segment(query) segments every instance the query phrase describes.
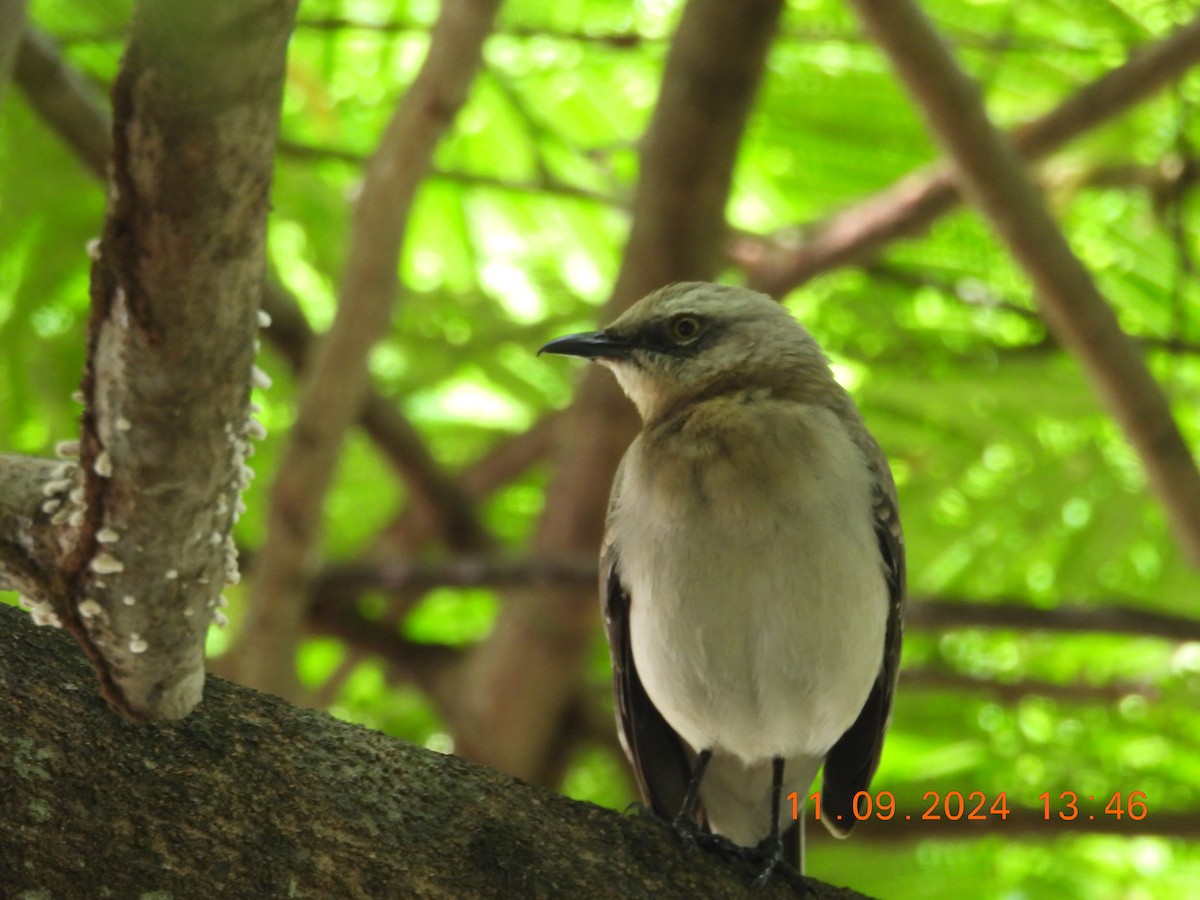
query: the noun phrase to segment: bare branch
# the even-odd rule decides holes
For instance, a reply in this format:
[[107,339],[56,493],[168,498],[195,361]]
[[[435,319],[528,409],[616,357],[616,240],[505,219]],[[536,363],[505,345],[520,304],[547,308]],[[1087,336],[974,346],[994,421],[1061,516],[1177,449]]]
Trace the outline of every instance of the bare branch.
[[[524,432],[500,440],[482,456],[465,467],[458,475],[459,488],[472,503],[478,504],[551,454],[556,426],[564,414],[551,411]],[[368,555],[372,558],[416,555],[438,532],[420,507],[412,505],[378,534]],[[470,550],[462,542],[464,533],[455,528],[442,534],[450,550]],[[399,611],[411,606],[420,596],[420,590],[410,593],[404,601],[393,608]]]
[[[457,475],[458,490],[473,504],[478,504],[500,488],[519,476],[537,462],[548,456],[552,447],[555,430],[562,417],[561,413],[551,411],[523,432],[501,440],[481,457],[468,465]],[[432,528],[424,510],[416,506],[408,506],[403,513],[383,530],[375,542],[372,554],[413,555],[438,532],[439,528]],[[452,550],[470,550],[462,541],[468,534],[459,529],[449,529],[441,532]]]
[[1069,703],[1112,703],[1131,696],[1137,696],[1149,700],[1159,700],[1159,691],[1148,683],[1119,681],[1103,684],[1066,683],[1026,678],[1008,681],[970,676],[961,673],[924,668],[906,668],[901,671],[901,682],[904,690],[951,691],[977,696],[986,695],[1001,703],[1014,704],[1032,695]]
[[394,405],[376,393],[371,393],[362,412],[363,427],[379,446],[393,450],[389,457],[393,464],[402,471],[413,494],[410,510],[427,525],[426,533],[444,540],[449,547],[458,550],[481,550],[495,545],[496,541],[480,520],[474,502],[434,458],[423,438]]
[[388,623],[368,619],[355,608],[319,603],[310,607],[308,626],[313,632],[339,637],[358,651],[374,655],[387,663],[390,678],[395,682],[411,683],[419,688],[435,706],[444,720],[452,727],[466,705],[461,690],[461,670],[466,651],[443,645],[421,643],[407,639]]
[[[62,591],[61,579],[56,574],[62,551],[58,540],[66,538],[68,533],[63,510],[66,496],[77,484],[75,467],[71,464],[18,455],[0,454],[0,589],[15,590],[45,609],[40,621],[44,624],[54,624],[49,616],[54,600]],[[51,518],[56,518],[62,527],[57,527]]]
[[[87,696],[88,670],[59,635],[36,630],[16,611],[0,605],[0,743],[0,772],[5,812],[19,819],[0,828],[0,883],[9,897],[94,897],[104,885],[111,896],[372,898],[569,897],[586,900],[626,897],[683,898],[746,896],[754,868],[713,854],[690,854],[667,824],[579,803],[496,772],[215,679],[202,706],[187,720],[150,729],[130,728]],[[861,895],[806,879],[811,900],[853,900]],[[764,900],[801,896],[781,877],[753,895]]]
[[469,495],[478,501],[489,496],[550,454],[555,436],[563,418],[563,413],[550,411],[524,432],[499,442],[482,457],[466,466],[460,476],[463,488]]
[[[496,28],[496,35],[510,38],[547,40],[594,45],[623,50],[660,45],[665,42],[664,36],[633,31],[565,30],[542,26],[528,27],[513,23]],[[1050,51],[1061,54],[1073,51],[1090,52],[1083,48],[1050,39],[1041,40],[1030,36],[1016,36],[1010,33],[991,35],[963,29],[951,32],[955,46],[1009,53],[1043,53]],[[331,31],[354,30],[387,34],[427,32],[429,27],[417,21],[375,21],[345,17],[315,17],[298,20],[297,30]],[[860,32],[849,29],[816,24],[802,27],[793,26],[780,29],[779,42],[800,42],[809,45],[828,43],[839,45],[861,45],[866,42]],[[81,33],[70,35],[71,41],[91,41],[107,39],[107,33]]]
[[[880,262],[865,266],[862,271],[871,278],[912,288],[931,288],[968,305],[1002,312],[1042,324],[1042,318],[1032,306],[996,294],[984,283],[976,279],[963,279],[956,281]],[[1154,336],[1129,335],[1140,348],[1183,356],[1200,355],[1200,342],[1173,337],[1166,338]],[[1045,336],[1032,343],[1004,349],[1004,353],[1026,353],[1059,347],[1051,336]]]
[[26,0],[0,0],[0,96],[2,96],[6,87],[16,59],[21,38],[25,28],[25,14]]
[[69,495],[71,544],[61,563],[67,594],[55,599],[58,616],[92,658],[109,703],[131,718],[180,719],[199,702],[204,680],[204,637],[226,578],[237,576],[229,534],[244,479],[246,417],[274,140],[283,81],[285,49],[295,5],[279,0],[229,0],[186,9],[166,0],[146,0],[138,8],[113,97],[120,125],[115,134],[110,206],[93,271],[81,443],[82,489]]
[[349,256],[334,323],[319,345],[303,387],[295,421],[271,491],[267,536],[253,587],[238,662],[238,675],[248,683],[285,696],[296,696],[295,651],[302,632],[309,564],[316,546],[325,494],[334,472],[345,433],[366,398],[369,382],[366,354],[389,327],[396,294],[398,260],[408,214],[418,185],[428,168],[433,149],[464,101],[480,62],[482,45],[500,0],[447,0],[443,6],[422,68],[391,119],[366,175],[355,211]]
[[1103,633],[1156,637],[1179,642],[1200,641],[1200,619],[1153,611],[1112,601],[1099,599],[1085,603],[1067,601],[1050,610],[1034,607],[1015,599],[994,598],[986,602],[929,598],[913,601],[906,610],[906,627],[934,629],[974,627],[1058,632]]
[[[1174,419],[1165,396],[1082,263],[1075,256],[1014,151],[989,121],[976,85],[966,76],[921,10],[910,0],[854,0],[855,8],[920,105],[934,135],[954,164],[963,188],[987,216],[1033,282],[1047,325],[1063,346],[1076,356],[1140,457],[1149,482],[1167,511],[1178,542],[1195,565],[1200,566],[1200,472]],[[1200,23],[1198,19],[1196,44],[1200,44]]]
[[[65,63],[48,39],[34,32],[23,42],[19,83],[31,103],[59,133],[93,174],[103,179],[110,152],[110,137],[107,110],[76,71]],[[424,527],[434,526],[434,533],[447,533],[459,539],[458,550],[482,549],[491,543],[470,504],[466,503],[450,478],[436,469],[420,437],[396,408],[371,389],[367,397],[361,421],[369,435],[399,471],[421,503]],[[263,290],[262,305],[274,322],[264,335],[298,372],[304,367],[315,338],[297,305],[278,282],[268,278]]]
[[[637,32],[629,31],[594,32],[590,31],[565,31],[510,25],[495,29],[497,34],[517,38],[540,38],[594,44],[622,49],[634,48],[647,41],[658,42],[654,39],[646,37]],[[415,21],[369,21],[344,17],[312,17],[297,21],[297,28],[324,31],[359,30],[386,33],[428,32],[428,27]]]
[[[1100,633],[1155,637],[1178,642],[1200,641],[1200,619],[1149,610],[1111,598],[1098,598],[1086,601],[1066,600],[1051,609],[1032,606],[1020,599],[996,597],[985,600],[938,597],[914,597],[906,609],[906,627],[935,630],[972,627],[1059,632]],[[436,587],[538,588],[552,586],[594,589],[598,575],[595,555],[579,553],[573,558],[537,558],[510,560],[481,557],[462,557],[433,563],[413,560],[395,560],[381,564],[336,564],[325,567],[318,582],[331,592],[344,591],[355,594],[372,590],[394,591],[427,590]]]
[[[757,241],[733,240],[726,251],[735,264],[745,269],[750,286],[779,298],[820,274],[842,266],[859,265],[872,261],[890,241],[922,235],[936,219],[955,208],[960,200],[950,167],[939,165],[910,174],[872,197],[803,229],[795,238],[771,247]],[[1052,111],[1012,132],[1013,146],[1028,160],[1038,159],[1084,133],[1121,114],[1174,81],[1200,60],[1200,16],[1162,40],[1140,48],[1127,62],[1083,88]]]
[[397,591],[402,590],[427,590],[437,587],[483,587],[496,588],[560,586],[565,585],[595,587],[597,578],[597,562],[594,554],[580,555],[574,560],[529,559],[507,560],[482,557],[462,557],[433,563],[414,560],[395,560],[381,565],[363,564],[331,564],[322,571],[321,581],[344,590],[359,592],[371,590]]
[[[472,500],[434,459],[422,437],[393,402],[387,400],[369,385],[358,422],[405,481],[412,495],[416,516],[421,520],[426,532],[446,540],[457,550],[478,551],[494,545],[494,540],[480,521]],[[264,289],[263,306],[273,322],[264,335],[282,354],[297,373],[304,372],[317,339],[301,309],[287,290],[274,279],[268,278]]]
[[[630,238],[605,316],[612,317],[648,291],[675,280],[712,277],[725,233],[725,208],[735,157],[782,5],[780,0],[689,0],[670,45],[656,107],[640,146],[640,179],[635,194]],[[549,777],[555,742],[574,697],[586,649],[597,624],[594,588],[519,592],[507,597],[493,634],[472,654],[465,688],[472,701],[472,718],[455,736],[458,752],[530,779]],[[539,555],[561,557],[594,553],[598,547],[609,486],[618,461],[636,428],[636,415],[607,375],[595,367],[585,373],[560,435],[559,459],[534,544]]]
[[[572,184],[545,174],[533,181],[516,181],[495,176],[440,168],[432,165],[428,174],[431,179],[455,182],[464,186],[484,188],[509,193],[551,195],[586,201],[606,206],[622,207],[628,204],[622,198]],[[367,162],[368,156],[348,151],[284,140],[279,143],[279,151],[282,156],[300,160],[313,160],[332,159],[359,166]]]
[[16,83],[22,90],[33,108],[62,138],[88,170],[98,179],[105,179],[111,151],[111,120],[105,105],[82,76],[61,57],[53,43],[46,35],[32,28],[26,28],[19,50],[14,74]]
[[[471,502],[478,503],[550,453],[555,427],[563,414],[551,413],[522,433],[501,441],[483,456],[465,468],[459,477],[464,492]],[[359,577],[354,573],[376,573],[379,565],[365,558],[361,563],[325,568],[314,577],[309,600],[311,606],[324,610],[352,608],[364,591],[379,588],[370,575]],[[429,523],[416,506],[410,506],[380,534],[369,555],[414,555],[430,537]],[[388,616],[394,619],[402,618],[430,588],[441,585],[435,580],[424,581],[418,577],[408,582],[401,578],[389,592]],[[452,532],[447,537],[452,541],[456,534]]]

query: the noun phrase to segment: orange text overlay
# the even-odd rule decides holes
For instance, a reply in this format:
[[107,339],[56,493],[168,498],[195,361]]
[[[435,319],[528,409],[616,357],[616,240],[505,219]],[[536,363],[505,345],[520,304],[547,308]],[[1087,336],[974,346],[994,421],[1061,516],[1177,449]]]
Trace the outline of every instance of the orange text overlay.
[[[860,821],[871,819],[886,821],[893,819],[935,821],[1005,821],[1010,814],[1007,791],[989,795],[982,791],[926,791],[922,796],[923,811],[918,813],[898,813],[895,797],[892,792],[884,790],[873,793],[861,790],[853,798],[853,819]],[[1111,795],[1081,795],[1069,790],[1056,794],[1046,791],[1039,795],[1044,820],[1093,820],[1100,818],[1142,820],[1148,815],[1146,795],[1143,791],[1115,792]],[[792,819],[798,819],[801,812],[800,799],[797,791],[786,796],[791,805]],[[821,821],[823,813],[819,791],[809,795],[808,800],[814,803],[814,818]],[[844,813],[834,816],[838,820],[849,818]]]

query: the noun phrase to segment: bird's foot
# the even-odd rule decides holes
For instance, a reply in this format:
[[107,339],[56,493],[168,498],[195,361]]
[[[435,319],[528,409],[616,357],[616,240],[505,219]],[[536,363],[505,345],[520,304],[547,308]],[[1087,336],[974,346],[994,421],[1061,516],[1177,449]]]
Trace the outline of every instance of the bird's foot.
[[812,891],[806,879],[792,868],[785,860],[782,840],[777,836],[771,836],[764,839],[754,848],[743,848],[743,859],[762,868],[751,884],[754,889],[764,888],[771,880],[772,876],[778,875],[792,887],[803,891],[806,896]]
[[671,823],[672,829],[682,842],[690,851],[694,852],[702,848],[704,839],[710,836],[689,816],[679,815]]
[[682,842],[691,850],[712,853],[727,859],[744,860],[747,850],[722,835],[714,834],[706,830],[689,817],[678,817],[670,824],[673,830]]
[[642,803],[637,801],[633,801],[623,810],[622,815],[640,818],[657,818],[651,809]]
[[777,871],[782,871],[786,869],[786,865],[783,861],[781,854],[777,855],[773,854],[766,858],[763,867],[752,883],[753,889],[760,889],[765,887],[770,881],[773,874]]

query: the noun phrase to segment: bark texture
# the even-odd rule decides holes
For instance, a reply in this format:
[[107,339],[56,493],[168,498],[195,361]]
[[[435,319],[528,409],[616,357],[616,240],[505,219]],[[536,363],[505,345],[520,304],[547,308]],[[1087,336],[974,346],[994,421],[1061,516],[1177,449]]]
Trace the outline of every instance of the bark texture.
[[[0,895],[11,897],[271,898],[496,897],[783,897],[800,895],[779,878],[761,892],[747,889],[753,870],[706,854],[689,853],[662,823],[575,802],[457,758],[437,754],[213,678],[203,704],[184,722],[150,727],[133,725],[111,714],[94,696],[86,664],[57,631],[35,629],[19,611],[0,606],[0,767]],[[856,898],[859,894],[810,881],[815,898]]]
[[[59,531],[49,521],[64,501],[58,497],[75,483],[73,465],[13,454],[2,454],[0,458],[0,589],[18,591],[29,602],[44,606],[43,616],[51,611],[54,597],[62,593],[63,586],[57,572],[60,553]],[[46,485],[67,486],[53,497],[46,494]]]
[[112,93],[116,117],[107,219],[94,256],[84,400],[78,468],[51,470],[33,526],[52,535],[32,543],[59,549],[32,598],[73,634],[92,660],[109,703],[131,718],[180,719],[199,702],[204,681],[203,642],[225,582],[237,578],[235,552],[228,536],[246,480],[247,433],[254,429],[246,414],[253,359],[256,309],[263,271],[263,243],[287,40],[294,12],[291,0],[230,0],[186,8],[165,0],[145,0],[135,11],[128,48]]

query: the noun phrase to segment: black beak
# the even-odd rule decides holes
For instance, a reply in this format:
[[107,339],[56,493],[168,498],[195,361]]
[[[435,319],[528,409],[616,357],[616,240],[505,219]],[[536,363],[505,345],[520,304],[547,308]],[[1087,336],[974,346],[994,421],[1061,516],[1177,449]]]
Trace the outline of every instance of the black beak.
[[552,340],[539,349],[538,354],[546,353],[575,356],[591,359],[619,359],[627,357],[634,347],[629,341],[615,337],[602,331],[597,332],[587,332],[568,335]]

